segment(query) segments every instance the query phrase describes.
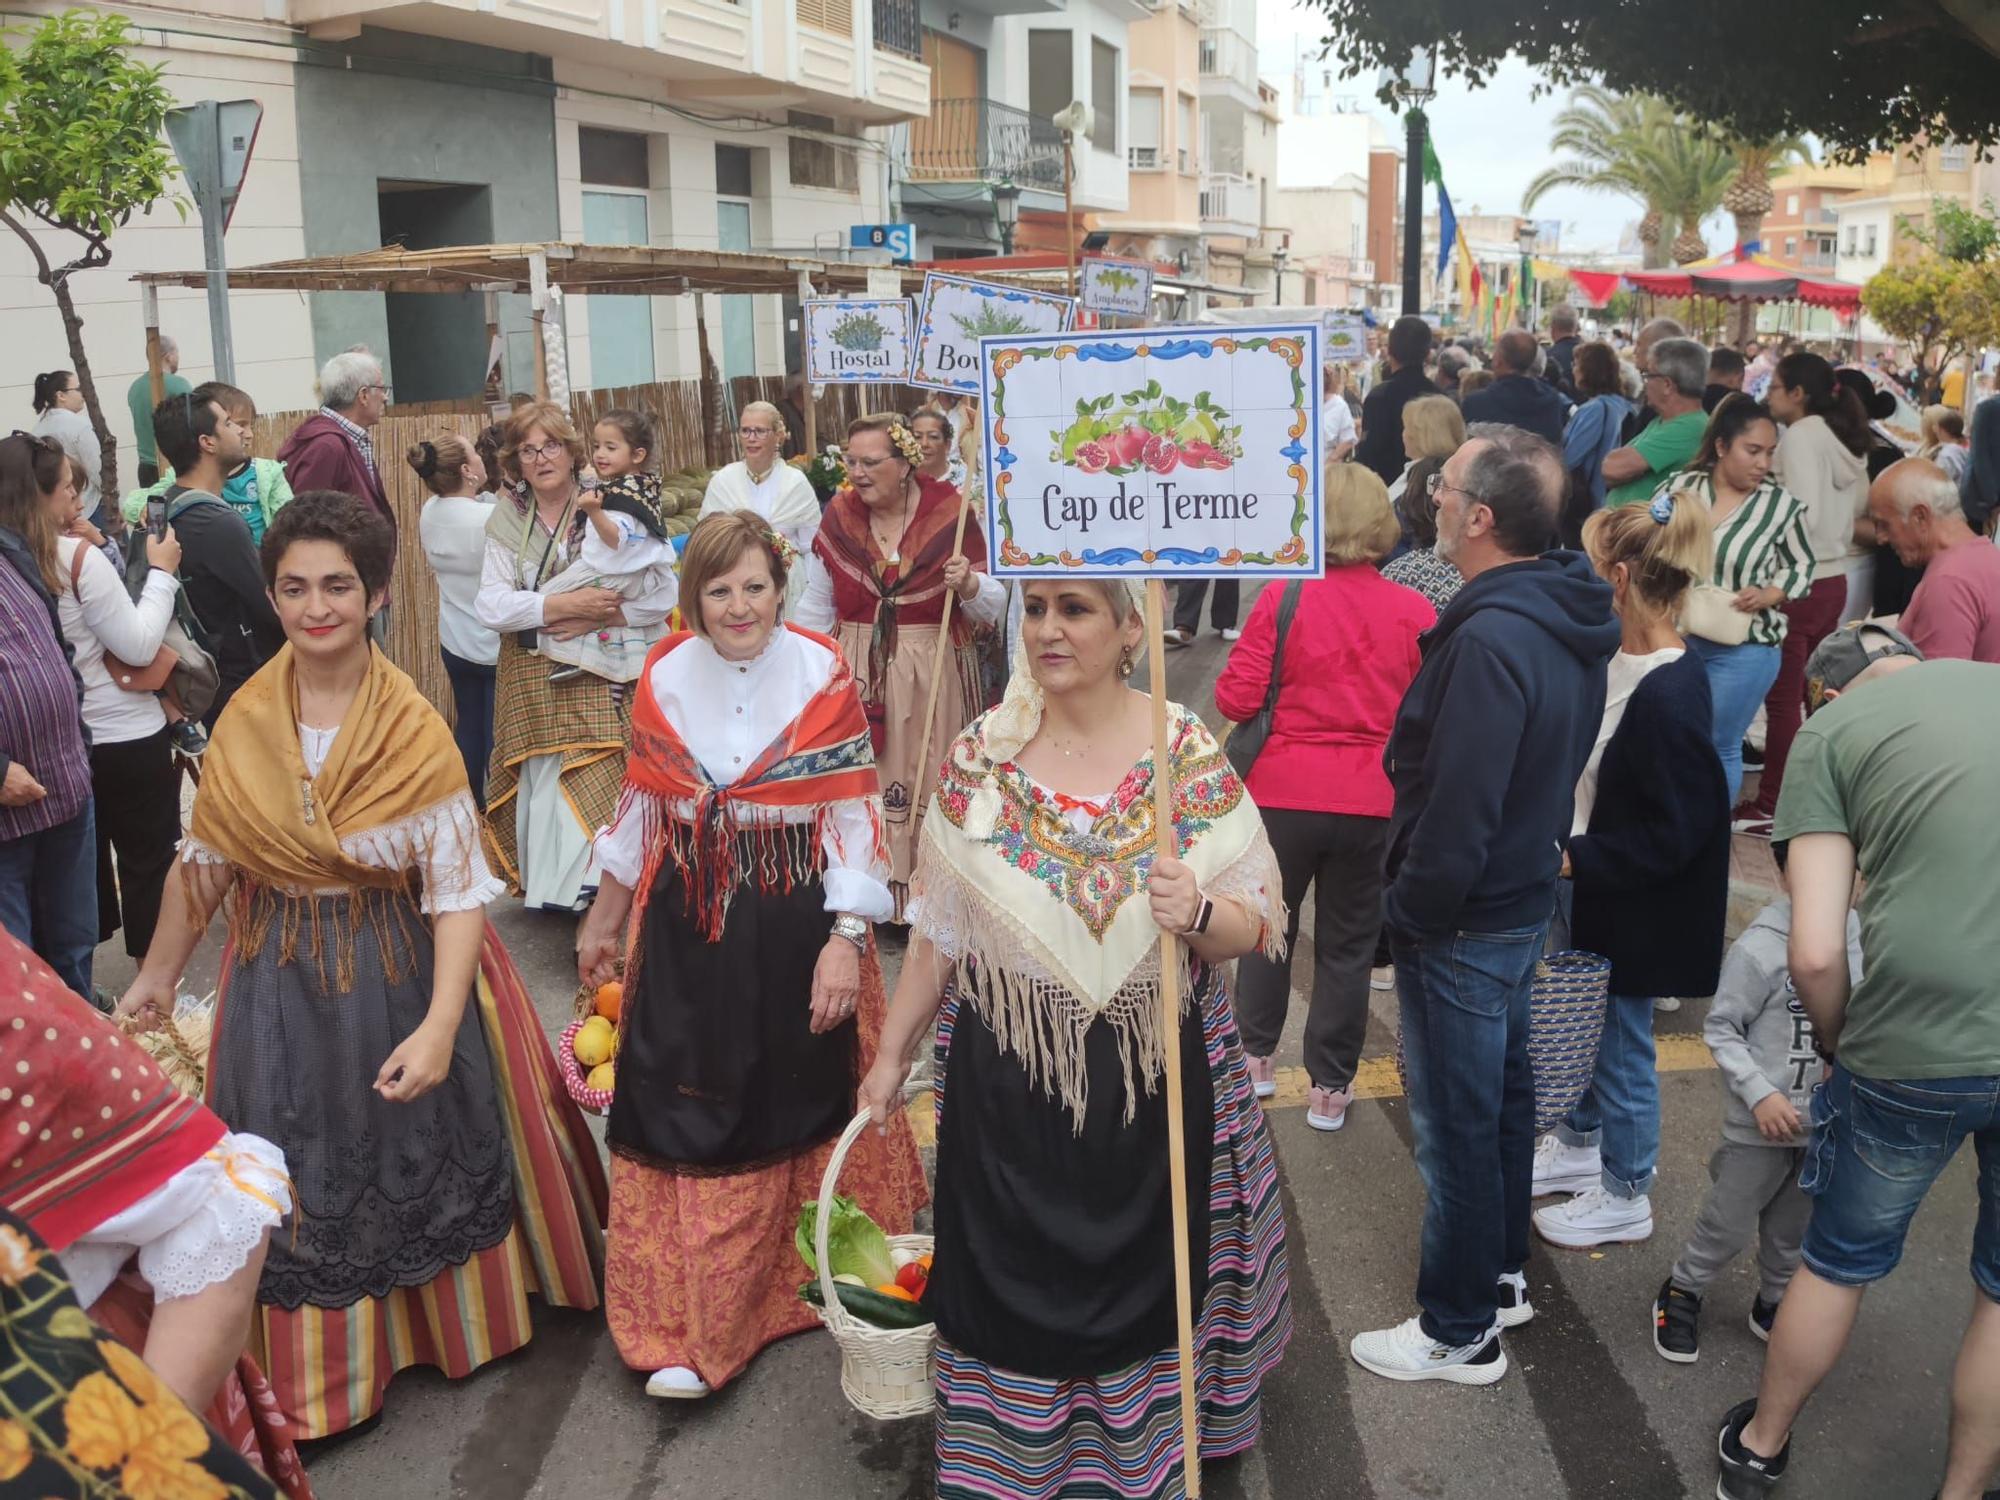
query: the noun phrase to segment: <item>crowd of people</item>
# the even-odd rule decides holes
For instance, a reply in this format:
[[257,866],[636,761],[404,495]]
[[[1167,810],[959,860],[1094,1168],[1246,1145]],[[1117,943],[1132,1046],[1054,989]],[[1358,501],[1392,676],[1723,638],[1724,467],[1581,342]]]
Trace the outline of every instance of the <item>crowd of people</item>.
[[[1804,350],[1708,349],[1662,318],[1621,351],[1564,310],[1479,352],[1401,318],[1364,400],[1328,374],[1322,577],[1265,587],[1240,626],[1235,584],[1182,585],[1167,646],[1193,642],[1203,609],[1232,646],[1213,695],[1224,718],[1269,726],[1243,755],[1175,704],[1157,765],[1137,594],[1121,581],[999,581],[988,572],[973,416],[961,402],[857,419],[844,435],[845,483],[823,504],[785,454],[796,415],[754,402],[683,544],[662,525],[655,435],[642,413],[613,409],[583,432],[563,406],[525,399],[474,439],[443,432],[410,448],[453,727],[381,649],[399,540],[374,440],[390,395],[379,360],[350,350],[321,371],[322,407],[269,458],[254,455],[250,397],[219,382],[173,390],[145,413],[155,470],[109,512],[94,500],[64,371],[37,382],[48,431],[0,439],[0,915],[25,979],[5,1003],[50,1039],[0,1094],[30,1140],[0,1180],[0,1253],[50,1256],[80,1306],[116,1301],[150,1380],[259,1448],[268,1480],[307,1493],[293,1445],[368,1421],[404,1367],[462,1377],[530,1342],[529,1299],[604,1312],[618,1356],[662,1399],[701,1400],[815,1315],[798,1297],[794,1227],[857,1107],[874,1119],[846,1159],[842,1188],[891,1236],[931,1205],[936,1244],[923,1306],[936,1325],[938,1495],[1182,1494],[1165,1057],[1177,1051],[1195,1212],[1188,1225],[1203,1456],[1246,1450],[1291,1328],[1284,1215],[1260,1099],[1272,1097],[1307,893],[1315,906],[1304,1043],[1308,1126],[1338,1133],[1352,1110],[1373,985],[1394,987],[1424,1209],[1411,1317],[1349,1338],[1354,1361],[1384,1379],[1490,1385],[1508,1373],[1506,1332],[1533,1321],[1529,1248],[1644,1244],[1662,1143],[1652,1017],[1696,997],[1727,1092],[1705,1205],[1651,1307],[1656,1351],[1692,1363],[1715,1275],[1757,1238],[1762,1387],[1720,1422],[1720,1495],[1751,1500],[1783,1479],[1795,1417],[1838,1359],[1866,1286],[1893,1270],[1912,1212],[1965,1136],[1982,1154],[1975,1308],[1958,1364],[1944,1500],[1978,1496],[2000,1460],[2000,1026],[1985,998],[1997,951],[1984,916],[2000,835],[1971,809],[2000,693],[2000,555],[1984,532],[1982,428],[1935,418],[1909,457],[1875,430],[1869,377]],[[506,895],[575,919],[578,987],[620,995],[607,1172],[486,906]],[[231,941],[198,1105],[97,1011],[92,950],[120,928],[140,973],[115,1006],[123,1028],[171,1024],[183,969],[216,915]],[[1540,1138],[1527,1036],[1544,957],[1583,951],[1605,970],[1605,1014],[1582,1094]],[[1732,833],[1769,837],[1788,892],[1724,941]],[[902,1105],[913,1063],[930,1051],[938,1158],[928,1182]],[[1162,1018],[1160,933],[1181,938],[1185,1012]],[[134,1090],[61,1086],[94,1049]],[[1157,779],[1170,781],[1179,856],[1156,855]],[[79,1175],[44,1147],[66,1133],[96,1164]],[[185,762],[202,770],[186,831],[178,791]],[[1763,718],[1758,787],[1745,798],[1747,743]]]

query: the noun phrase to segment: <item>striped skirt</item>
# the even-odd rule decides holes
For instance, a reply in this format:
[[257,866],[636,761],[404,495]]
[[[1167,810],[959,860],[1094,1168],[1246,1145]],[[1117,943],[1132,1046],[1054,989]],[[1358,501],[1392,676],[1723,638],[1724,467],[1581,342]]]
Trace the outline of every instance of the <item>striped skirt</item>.
[[536,1293],[551,1305],[582,1309],[598,1307],[607,1194],[601,1160],[583,1118],[565,1093],[552,1055],[517,969],[489,926],[474,994],[513,1155],[516,1222],[503,1240],[427,1282],[338,1308],[257,1306],[250,1347],[300,1439],[322,1438],[348,1429],[379,1413],[389,1381],[402,1369],[431,1365],[455,1380],[525,1346],[533,1336],[528,1297]]
[[[1124,1368],[1092,1378],[1048,1379],[1010,1373],[941,1342],[937,1363],[937,1500],[1049,1500],[1081,1496],[1183,1497],[1178,1352],[1171,1346]],[[1291,1329],[1283,1217],[1273,1151],[1225,993],[1219,983],[1210,985],[1202,1022],[1215,1099],[1208,1290],[1195,1333],[1200,1446],[1204,1459],[1245,1452],[1260,1435],[1260,1382],[1282,1357]],[[956,1002],[948,1001],[939,1029],[940,1080]],[[941,1116],[946,1103],[940,1086],[936,1105]]]

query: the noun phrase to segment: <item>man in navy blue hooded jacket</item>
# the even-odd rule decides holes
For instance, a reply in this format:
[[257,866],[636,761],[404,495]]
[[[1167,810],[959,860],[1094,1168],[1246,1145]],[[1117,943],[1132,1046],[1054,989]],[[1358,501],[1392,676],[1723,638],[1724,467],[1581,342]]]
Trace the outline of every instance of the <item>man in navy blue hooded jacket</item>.
[[1403,702],[1385,756],[1394,791],[1384,908],[1399,992],[1408,1099],[1427,1196],[1417,1294],[1422,1313],[1397,1327],[1358,1335],[1350,1346],[1357,1363],[1387,1378],[1489,1385],[1507,1370],[1498,1332],[1533,1317],[1522,1269],[1529,1249],[1535,1095],[1527,1055],[1529,990],[1552,910],[1574,790],[1604,713],[1607,663],[1620,642],[1609,590],[1580,553],[1542,550],[1553,544],[1565,477],[1560,452],[1543,440],[1514,427],[1480,424],[1445,465],[1438,490],[1438,552],[1468,580],[1421,643],[1423,663]]

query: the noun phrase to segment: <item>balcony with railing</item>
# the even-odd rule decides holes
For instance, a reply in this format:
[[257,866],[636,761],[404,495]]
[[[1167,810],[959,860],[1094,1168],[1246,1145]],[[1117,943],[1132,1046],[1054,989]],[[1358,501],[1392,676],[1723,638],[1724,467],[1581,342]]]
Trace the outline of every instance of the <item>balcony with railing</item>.
[[906,181],[1011,181],[1019,187],[1063,190],[1062,132],[1051,120],[988,98],[948,98],[934,101],[928,116],[911,124]]
[[1200,192],[1200,215],[1204,230],[1211,234],[1249,239],[1259,235],[1261,224],[1261,204],[1257,185],[1251,178],[1239,174],[1211,172],[1203,175]]
[[923,31],[918,0],[873,0],[874,42],[876,48],[921,61],[923,54]]
[[1204,99],[1220,95],[1232,98],[1246,108],[1260,108],[1257,47],[1251,39],[1229,27],[1203,26],[1200,35],[1197,54],[1201,93]]

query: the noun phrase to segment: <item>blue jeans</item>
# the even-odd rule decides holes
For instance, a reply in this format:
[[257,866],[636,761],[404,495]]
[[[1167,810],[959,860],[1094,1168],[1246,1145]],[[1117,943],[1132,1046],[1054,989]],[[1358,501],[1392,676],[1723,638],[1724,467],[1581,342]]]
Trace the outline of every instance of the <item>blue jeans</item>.
[[68,988],[87,1000],[92,998],[92,964],[98,937],[97,854],[93,805],[87,801],[82,811],[64,823],[19,838],[0,841],[0,925],[42,958]]
[[462,756],[474,799],[483,808],[485,804],[485,788],[493,740],[493,720],[497,681],[497,666],[470,662],[441,647],[440,653],[455,699],[454,738]]
[[1894,1081],[1858,1077],[1836,1063],[1829,1078],[1813,1091],[1810,1135],[1800,1185],[1814,1202],[1803,1245],[1803,1260],[1819,1277],[1839,1285],[1864,1286],[1886,1277],[1899,1262],[1908,1228],[1922,1200],[1968,1135],[1973,1138],[1978,1164],[1978,1216],[1973,1234],[1971,1268],[1975,1283],[1987,1298],[2000,1302],[2000,1076]]
[[1636,1198],[1647,1193],[1655,1173],[1660,1141],[1660,1101],[1652,1023],[1652,998],[1611,995],[1599,1041],[1592,1080],[1577,1104],[1555,1132],[1567,1146],[1600,1147],[1602,1188],[1619,1198]]
[[1390,934],[1400,1001],[1405,1070],[1418,1166],[1426,1191],[1417,1294],[1426,1334],[1458,1347],[1483,1341],[1496,1326],[1498,1277],[1521,1268],[1528,1255],[1534,1144],[1534,1089],[1527,1051],[1532,976],[1544,944],[1545,923],[1491,934],[1464,932],[1421,940]]
[[1711,689],[1714,719],[1714,744],[1726,774],[1731,808],[1737,804],[1743,778],[1741,749],[1744,736],[1775,681],[1781,661],[1780,647],[1750,644],[1723,645],[1690,635],[1686,642],[1706,669]]

